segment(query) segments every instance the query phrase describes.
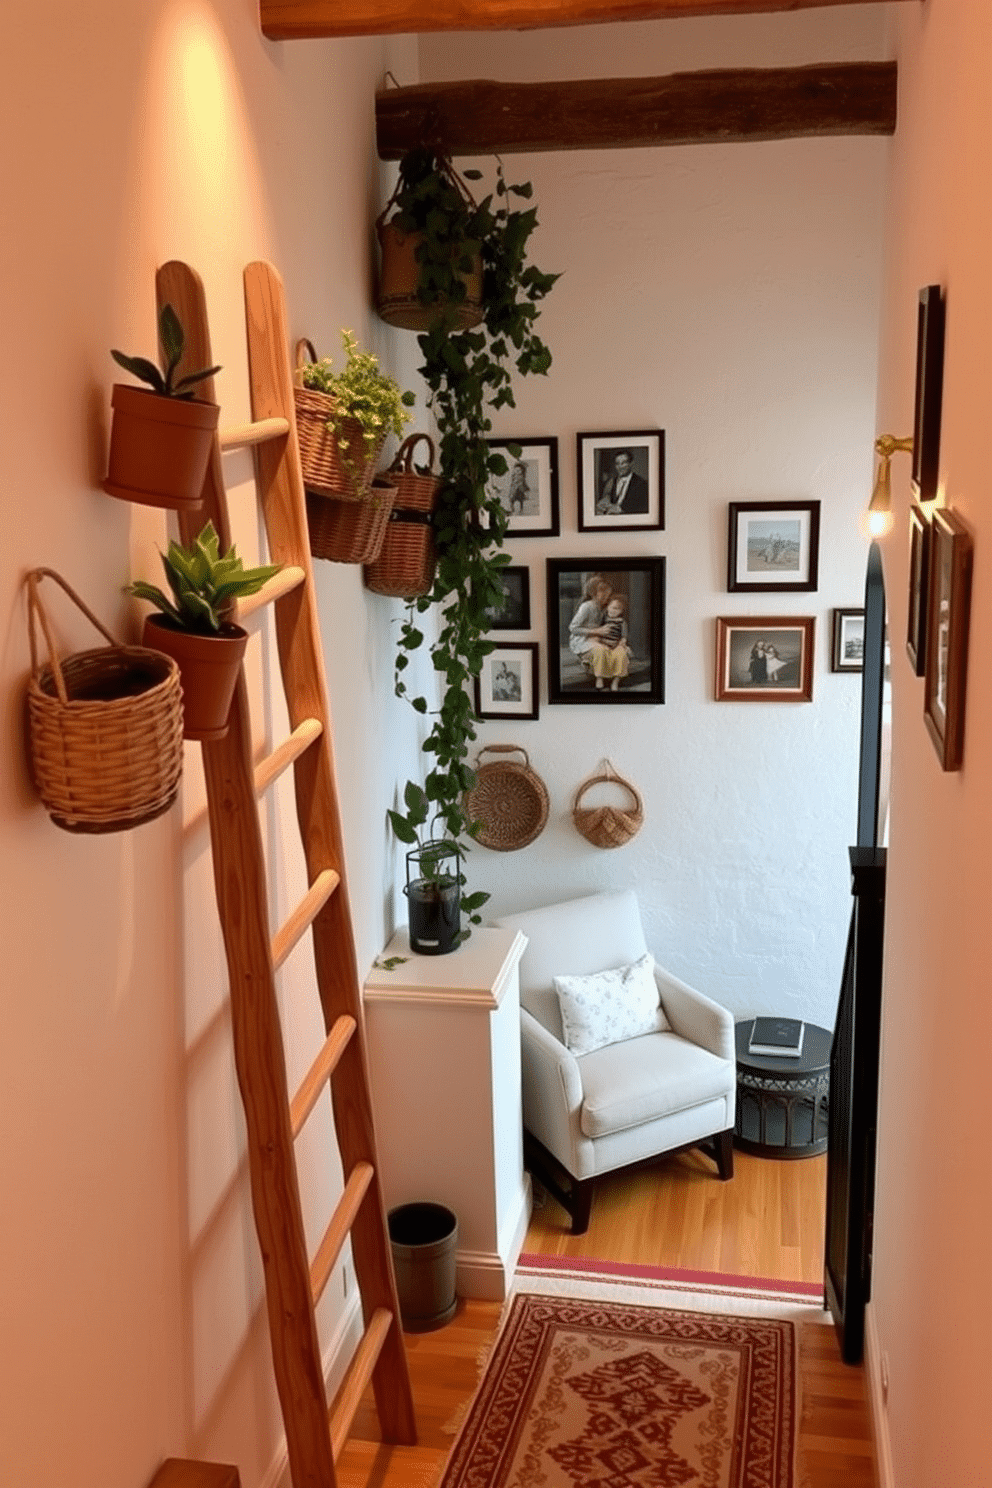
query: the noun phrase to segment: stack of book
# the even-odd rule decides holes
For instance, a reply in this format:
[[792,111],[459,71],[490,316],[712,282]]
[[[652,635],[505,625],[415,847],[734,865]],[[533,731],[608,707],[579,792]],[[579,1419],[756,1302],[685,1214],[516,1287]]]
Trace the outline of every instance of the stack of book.
[[783,1057],[801,1057],[805,1026],[804,1021],[784,1018],[760,1017],[754,1019],[747,1050],[750,1054]]

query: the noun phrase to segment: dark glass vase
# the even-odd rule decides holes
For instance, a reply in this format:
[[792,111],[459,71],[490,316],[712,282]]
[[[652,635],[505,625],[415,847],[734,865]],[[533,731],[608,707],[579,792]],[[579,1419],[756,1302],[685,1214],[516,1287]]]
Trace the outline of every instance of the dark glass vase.
[[411,949],[419,954],[432,955],[446,954],[455,949],[460,937],[460,862],[458,846],[453,842],[433,840],[406,853],[407,881],[404,890],[408,899],[409,935]]

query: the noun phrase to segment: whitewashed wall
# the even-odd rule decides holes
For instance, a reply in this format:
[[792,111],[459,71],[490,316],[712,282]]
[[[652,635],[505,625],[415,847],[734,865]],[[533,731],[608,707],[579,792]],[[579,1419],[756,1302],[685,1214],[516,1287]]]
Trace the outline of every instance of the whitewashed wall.
[[[533,180],[540,224],[533,255],[543,269],[563,271],[539,323],[555,357],[548,379],[520,379],[516,410],[499,414],[498,434],[558,436],[562,536],[511,541],[512,561],[530,565],[533,638],[542,645],[542,708],[538,721],[481,725],[480,742],[519,742],[550,789],[551,820],[536,844],[512,855],[473,850],[468,867],[472,885],[489,889],[493,914],[621,884],[638,888],[649,940],[660,961],[743,1016],[760,1011],[791,1012],[832,1026],[850,908],[847,850],[855,831],[859,677],[830,672],[831,609],[862,604],[867,548],[859,522],[871,483],[884,181],[889,142],[845,139],[506,157],[508,178]],[[557,32],[421,38],[423,78],[553,78],[661,74],[683,68],[797,63],[884,55],[880,18],[867,10],[842,8],[798,16],[583,28]],[[667,561],[666,703],[656,707],[546,706],[545,559],[664,554]],[[577,531],[575,434],[658,426],[667,432],[666,530],[621,536]],[[716,616],[813,614],[816,621],[814,700],[810,705],[716,703],[713,699]],[[816,498],[821,504],[820,578],[815,594],[727,594],[727,502]],[[606,853],[587,844],[570,822],[573,793],[605,756],[643,793],[647,823],[630,846]]]

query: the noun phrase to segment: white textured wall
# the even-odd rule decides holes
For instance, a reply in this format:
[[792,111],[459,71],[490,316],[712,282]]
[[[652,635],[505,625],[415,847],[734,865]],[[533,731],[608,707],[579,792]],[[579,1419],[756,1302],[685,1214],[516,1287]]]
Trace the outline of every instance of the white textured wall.
[[[638,888],[650,943],[660,960],[740,1014],[781,1009],[832,1026],[850,910],[847,847],[854,838],[860,678],[830,673],[831,610],[862,604],[866,545],[859,523],[871,482],[886,139],[843,139],[506,157],[508,178],[533,180],[540,223],[533,254],[542,269],[563,271],[539,323],[555,357],[549,378],[519,380],[516,410],[499,414],[498,434],[557,435],[560,455],[561,537],[510,541],[514,562],[530,565],[533,638],[541,643],[542,707],[538,721],[481,725],[480,742],[519,742],[550,788],[550,823],[535,845],[513,854],[472,851],[470,884],[492,891],[492,914],[624,883]],[[420,39],[423,77],[536,78],[658,73],[718,65],[772,65],[884,55],[881,17],[872,10],[840,8],[796,16],[635,25],[485,37],[435,36]],[[544,560],[625,553],[667,556],[666,703],[657,707],[547,706]],[[577,533],[575,439],[577,431],[653,428],[667,431],[667,521],[663,533]],[[717,703],[712,699],[716,616],[813,614],[817,631],[812,705]],[[820,579],[814,594],[727,594],[727,502],[812,499],[821,501]],[[606,756],[643,794],[647,822],[637,838],[620,851],[597,851],[574,830],[570,814],[575,790]]]
[[[280,45],[262,41],[253,7],[236,0],[101,0],[86,7],[60,0],[20,17],[5,39],[0,97],[4,215],[0,260],[3,551],[0,560],[3,769],[0,773],[0,906],[3,918],[0,1190],[0,1482],[13,1488],[141,1488],[165,1455],[237,1462],[244,1488],[256,1488],[270,1473],[281,1438],[244,1160],[244,1129],[232,1064],[223,964],[205,831],[198,746],[188,746],[181,807],[133,833],[101,837],[72,836],[53,827],[29,785],[21,720],[28,660],[23,572],[40,563],[59,569],[118,634],[137,635],[140,609],[120,595],[134,573],[152,574],[168,532],[165,514],[111,500],[98,487],[105,470],[113,346],[149,353],[155,345],[154,267],[173,256],[189,260],[205,280],[224,423],[249,418],[241,270],[250,258],[271,257],[286,281],[290,331],[336,353],[340,327],[350,326],[410,382],[411,348],[371,314],[371,225],[383,197],[374,147],[373,93],[387,67],[403,69],[410,43],[369,41]],[[393,881],[383,813],[416,737],[410,714],[391,700],[388,606],[365,598],[358,569],[324,564],[317,580],[322,610],[333,621],[348,616],[346,647],[339,627],[329,669],[359,958],[363,971],[385,938],[384,885]],[[335,1145],[325,1123],[301,1144],[309,1228],[322,1230],[337,1180]],[[289,1064],[298,1077],[317,1021],[311,979],[296,958],[285,974]],[[249,460],[229,457],[235,535],[249,557],[257,546]],[[66,650],[96,643],[85,622],[56,598],[51,607]],[[288,909],[295,866],[274,854],[275,918]],[[328,1346],[345,1312],[341,1278],[333,1280],[321,1321]],[[260,647],[250,661],[253,692],[267,698]]]
[[971,530],[975,545],[963,765],[959,772],[943,774],[923,721],[923,684],[909,668],[902,640],[906,632],[908,469],[893,465],[895,524],[883,554],[893,637],[893,788],[886,919],[883,1047],[872,1302],[879,1355],[887,1356],[889,1387],[884,1419],[892,1473],[885,1488],[930,1488],[937,1484],[984,1485],[992,1480],[992,1419],[988,1410],[990,1298],[978,1280],[989,1272],[992,1225],[992,1170],[969,1136],[985,1128],[987,1097],[992,712],[992,673],[987,638],[992,632],[992,508],[984,433],[992,400],[992,277],[988,263],[992,231],[992,13],[985,0],[930,0],[924,7],[893,6],[893,36],[900,74],[899,126],[893,153],[879,387],[879,428],[903,434],[912,428],[917,295],[922,286],[939,282],[946,290],[947,324],[938,503],[954,509]]

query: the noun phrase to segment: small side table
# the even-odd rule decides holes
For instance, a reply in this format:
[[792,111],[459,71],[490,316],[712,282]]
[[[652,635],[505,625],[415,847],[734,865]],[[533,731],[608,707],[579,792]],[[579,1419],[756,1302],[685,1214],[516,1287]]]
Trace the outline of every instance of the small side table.
[[802,1053],[798,1058],[750,1054],[747,1049],[753,1023],[752,1018],[735,1025],[737,1072],[736,1118],[734,1144],[739,1150],[761,1156],[792,1160],[818,1155],[828,1150],[829,1063],[833,1034],[820,1026],[806,1022]]

